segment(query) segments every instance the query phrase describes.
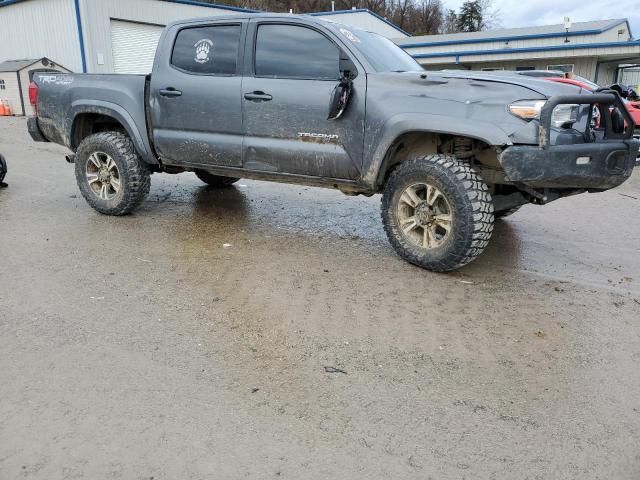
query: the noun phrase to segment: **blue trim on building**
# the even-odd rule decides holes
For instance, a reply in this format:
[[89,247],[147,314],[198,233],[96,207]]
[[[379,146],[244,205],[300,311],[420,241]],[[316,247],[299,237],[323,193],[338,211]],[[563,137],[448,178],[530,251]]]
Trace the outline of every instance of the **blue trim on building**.
[[247,13],[257,13],[261,11],[259,10],[247,9],[225,5],[210,3],[201,2],[196,0],[159,0],[165,2],[182,4],[203,7],[215,8],[218,9],[232,11]]
[[388,20],[381,16],[370,10],[365,8],[359,9],[345,10],[341,10],[326,12],[318,12],[310,13],[307,15],[316,16],[325,16],[345,14],[354,13],[368,13],[387,24],[396,30],[407,36],[411,36],[410,34]]
[[415,54],[411,56],[414,58],[434,58],[453,57],[487,55],[515,53],[524,53],[582,49],[595,48],[610,48],[630,46],[640,46],[640,40],[633,40],[635,41],[598,43],[586,44],[563,45],[540,47],[531,47],[507,49],[480,50],[474,51],[462,51]]
[[[498,37],[488,37],[473,39],[450,40],[407,44],[397,44],[403,49],[414,48],[440,46],[463,44],[489,43],[492,42],[504,42],[522,40],[550,38],[562,38],[566,36],[570,37],[575,36],[600,34],[624,23],[628,24],[627,20],[622,20],[602,29],[597,29],[574,31],[568,33],[564,32],[556,32],[539,34],[517,35]],[[628,26],[629,34],[632,34]]]
[[0,8],[14,4],[20,3],[25,1],[27,0],[6,0],[2,2],[0,2]]
[[87,67],[84,42],[83,31],[82,23],[80,13],[79,0],[74,0],[75,16],[76,17],[77,31],[78,35],[82,66],[82,72],[87,74]]

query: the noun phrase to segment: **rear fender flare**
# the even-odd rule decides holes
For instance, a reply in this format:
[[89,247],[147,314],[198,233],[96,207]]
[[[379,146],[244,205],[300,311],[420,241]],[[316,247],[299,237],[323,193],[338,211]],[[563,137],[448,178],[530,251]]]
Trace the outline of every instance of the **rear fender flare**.
[[78,115],[89,113],[100,114],[112,117],[122,125],[135,146],[136,150],[146,163],[158,164],[158,162],[151,150],[147,137],[147,131],[141,132],[133,119],[129,113],[122,107],[114,103],[95,100],[90,103],[82,102],[73,102],[71,112],[68,118],[69,123],[64,131],[71,132],[70,140],[73,136],[73,130]]
[[496,125],[488,123],[481,124],[474,120],[431,114],[412,113],[408,114],[401,114],[391,117],[378,132],[373,131],[369,138],[382,138],[380,142],[370,154],[371,161],[363,176],[363,182],[376,191],[384,180],[385,163],[392,147],[402,134],[418,132],[454,135],[477,139],[489,145],[499,146],[512,145],[511,141],[507,134]]

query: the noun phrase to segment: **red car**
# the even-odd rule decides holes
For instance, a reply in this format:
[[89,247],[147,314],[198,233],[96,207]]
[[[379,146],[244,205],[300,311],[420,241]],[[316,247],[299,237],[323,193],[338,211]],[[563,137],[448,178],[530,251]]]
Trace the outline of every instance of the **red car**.
[[[551,77],[543,77],[544,80],[552,81],[560,83],[571,84],[592,92],[600,88],[598,85],[578,76],[574,76],[573,78]],[[636,135],[640,135],[640,101],[629,101],[623,98],[623,100],[628,111],[634,121],[634,130]]]

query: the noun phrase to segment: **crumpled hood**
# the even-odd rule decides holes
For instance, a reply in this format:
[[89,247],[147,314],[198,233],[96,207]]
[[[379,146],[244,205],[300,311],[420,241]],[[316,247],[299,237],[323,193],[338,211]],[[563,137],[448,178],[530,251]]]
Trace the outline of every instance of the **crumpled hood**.
[[590,92],[574,85],[560,83],[542,79],[543,78],[530,77],[513,73],[500,73],[469,71],[443,71],[438,73],[446,77],[475,79],[474,80],[504,83],[521,86],[532,90],[548,97],[559,95],[570,95],[578,93],[590,93]]
[[533,77],[529,77],[513,73],[500,74],[489,72],[449,70],[443,71],[406,72],[390,73],[384,73],[383,75],[397,76],[398,81],[400,79],[414,81],[421,76],[426,76],[426,80],[431,81],[446,80],[451,78],[485,82],[499,83],[520,86],[546,97],[550,97],[558,95],[570,95],[578,93],[588,94],[588,91],[573,85],[554,82]]

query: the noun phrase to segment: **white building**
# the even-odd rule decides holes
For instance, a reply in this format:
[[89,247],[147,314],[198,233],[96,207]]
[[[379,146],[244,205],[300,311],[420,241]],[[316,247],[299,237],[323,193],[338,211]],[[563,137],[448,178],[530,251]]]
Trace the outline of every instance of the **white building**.
[[[237,12],[252,12],[249,10],[188,0],[6,0],[0,3],[0,61],[46,57],[76,72],[101,73],[146,73],[150,71],[157,42],[163,27],[171,21],[193,18],[232,15]],[[315,13],[341,23],[366,29],[388,37],[407,37],[406,33],[386,20],[365,9]]]
[[640,40],[634,40],[627,19],[616,19],[575,23],[567,30],[563,24],[466,33],[420,36],[393,40],[420,62],[428,70],[448,69],[455,68],[477,70],[559,70],[568,71],[604,85],[614,83],[618,77],[620,66],[640,62]]

